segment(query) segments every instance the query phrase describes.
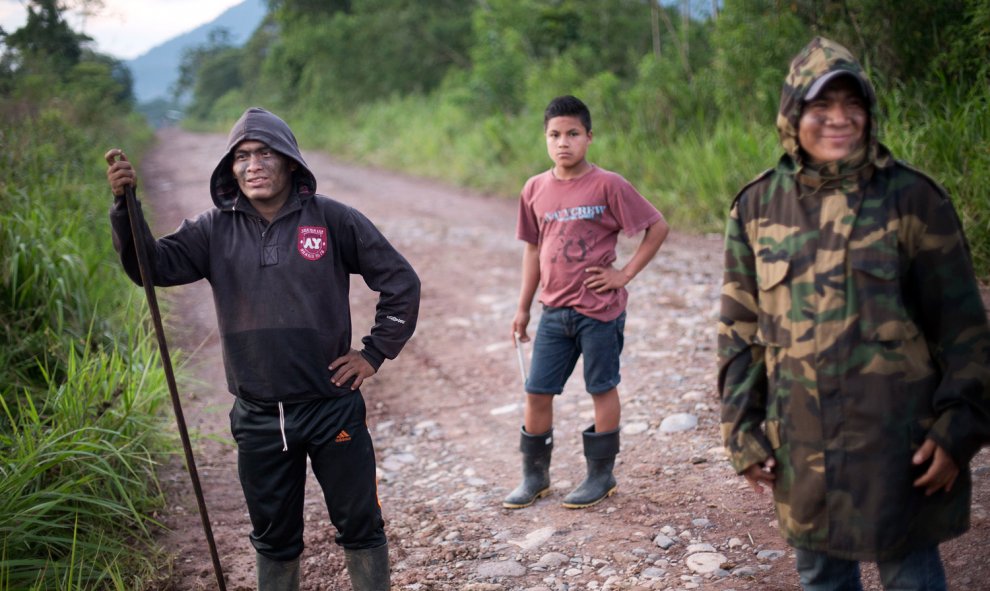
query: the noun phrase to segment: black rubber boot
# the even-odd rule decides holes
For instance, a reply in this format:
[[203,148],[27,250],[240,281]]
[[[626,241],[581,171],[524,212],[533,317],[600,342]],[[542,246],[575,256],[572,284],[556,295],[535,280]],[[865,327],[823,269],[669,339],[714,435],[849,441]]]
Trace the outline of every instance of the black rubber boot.
[[344,549],[346,567],[350,578],[353,591],[388,591],[390,587],[390,567],[387,543],[375,548],[359,550]]
[[598,503],[614,493],[617,487],[613,472],[615,458],[619,450],[619,429],[603,433],[596,433],[593,425],[583,432],[583,444],[587,467],[587,477],[577,488],[566,496],[563,502],[564,507],[574,509],[589,507]]
[[287,561],[279,561],[266,557],[260,553],[256,553],[256,567],[258,591],[299,591],[299,570],[300,562],[299,558]]
[[502,503],[503,507],[510,509],[517,509],[530,506],[538,499],[550,493],[549,469],[553,444],[553,429],[539,435],[533,435],[526,432],[525,428],[521,428],[520,447],[523,457],[523,482],[505,498]]

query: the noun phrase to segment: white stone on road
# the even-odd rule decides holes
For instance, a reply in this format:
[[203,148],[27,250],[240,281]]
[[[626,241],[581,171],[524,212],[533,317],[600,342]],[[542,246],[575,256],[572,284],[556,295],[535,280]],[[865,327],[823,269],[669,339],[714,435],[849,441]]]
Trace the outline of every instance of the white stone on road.
[[479,565],[477,571],[478,575],[484,577],[517,577],[524,576],[527,572],[526,567],[515,560],[504,560],[495,562],[486,562]]
[[690,555],[686,558],[685,563],[691,571],[701,574],[712,573],[719,570],[720,566],[726,562],[726,557],[720,553],[712,552],[700,552]]
[[552,527],[545,527],[531,532],[526,535],[524,540],[509,540],[509,542],[516,545],[525,550],[530,550],[538,547],[551,538],[556,531],[556,529]]
[[686,413],[677,413],[664,418],[660,425],[659,429],[661,433],[672,433],[684,431],[697,427],[698,420],[696,416]]

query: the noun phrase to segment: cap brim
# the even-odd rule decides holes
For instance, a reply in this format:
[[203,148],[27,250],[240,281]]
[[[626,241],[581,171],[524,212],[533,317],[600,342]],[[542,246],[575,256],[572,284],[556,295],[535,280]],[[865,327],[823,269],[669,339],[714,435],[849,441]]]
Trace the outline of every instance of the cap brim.
[[825,74],[814,81],[805,94],[804,99],[806,101],[814,100],[828,83],[839,77],[846,76],[853,78],[857,83],[861,91],[865,94],[865,89],[862,81],[855,73],[845,70],[833,70]]

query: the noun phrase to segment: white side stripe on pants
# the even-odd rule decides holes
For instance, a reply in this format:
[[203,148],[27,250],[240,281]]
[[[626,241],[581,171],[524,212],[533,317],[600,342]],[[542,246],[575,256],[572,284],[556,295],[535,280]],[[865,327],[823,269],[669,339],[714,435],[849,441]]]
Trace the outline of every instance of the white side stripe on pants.
[[278,402],[279,413],[279,417],[280,429],[283,442],[283,447],[282,451],[284,452],[288,451],[287,441],[285,431],[285,422],[284,411],[282,402]]

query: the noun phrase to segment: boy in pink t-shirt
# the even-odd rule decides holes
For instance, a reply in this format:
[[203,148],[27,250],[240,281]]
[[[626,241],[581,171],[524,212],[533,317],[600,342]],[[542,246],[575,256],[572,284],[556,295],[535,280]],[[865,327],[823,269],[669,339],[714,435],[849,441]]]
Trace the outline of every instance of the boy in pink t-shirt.
[[[518,309],[512,323],[513,338],[527,343],[531,306],[538,287],[542,288],[539,301],[544,307],[534,343],[532,366],[525,387],[527,392],[520,446],[523,456],[523,482],[503,500],[503,507],[514,509],[529,506],[550,491],[549,468],[553,439],[553,399],[561,393],[579,357],[583,356],[585,387],[594,400],[595,423],[582,433],[588,477],[562,501],[566,508],[582,508],[596,504],[613,493],[617,485],[612,472],[619,447],[619,358],[622,348],[627,292],[624,287],[650,262],[667,236],[668,227],[662,215],[620,175],[598,168],[585,159],[592,136],[590,111],[580,100],[570,95],[552,99],[543,116],[547,149],[554,167],[528,180],[521,193],[516,237],[525,242],[522,266],[522,281]],[[630,236],[646,231],[632,258],[622,268],[615,268],[617,235],[621,230]]]

